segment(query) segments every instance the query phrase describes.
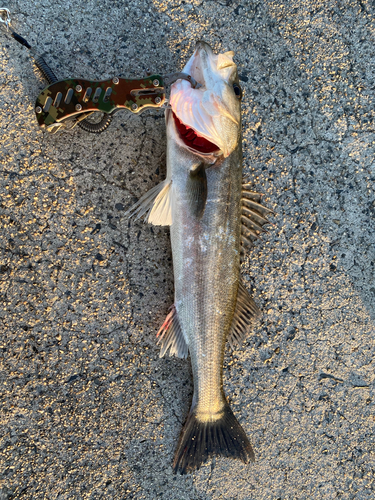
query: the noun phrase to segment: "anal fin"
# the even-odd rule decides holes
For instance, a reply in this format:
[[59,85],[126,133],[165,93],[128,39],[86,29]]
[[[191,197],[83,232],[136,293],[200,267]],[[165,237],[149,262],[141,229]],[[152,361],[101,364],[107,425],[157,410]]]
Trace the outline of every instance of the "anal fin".
[[232,322],[231,329],[228,337],[228,341],[231,347],[234,348],[236,344],[241,344],[251,325],[260,315],[260,310],[241,281],[240,281],[238,289],[236,307]]
[[169,356],[174,355],[180,358],[186,358],[188,355],[188,347],[184,338],[179,322],[177,312],[174,305],[173,305],[170,312],[167,316],[157,335],[158,339],[158,344],[161,344],[161,347],[159,357],[163,357],[169,350]]

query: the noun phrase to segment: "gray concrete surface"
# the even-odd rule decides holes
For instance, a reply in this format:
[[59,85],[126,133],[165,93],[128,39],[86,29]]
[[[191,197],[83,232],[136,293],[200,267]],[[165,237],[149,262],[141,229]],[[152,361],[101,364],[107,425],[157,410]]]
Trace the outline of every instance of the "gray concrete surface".
[[12,0],[5,3],[14,16],[14,29],[42,50],[57,75],[103,79],[116,75],[143,76],[146,68],[170,73],[183,66],[198,39],[205,39],[218,50],[234,50],[244,90],[243,121],[245,175],[264,196],[267,204],[277,212],[266,236],[248,253],[242,276],[263,310],[263,317],[243,346],[225,355],[225,385],[232,407],[252,441],[257,459],[252,466],[219,457],[186,477],[172,475],[171,464],[179,433],[190,404],[192,385],[189,361],[159,358],[154,335],[173,301],[172,266],[168,230],[127,221],[123,211],[148,189],[164,178],[166,139],[162,113],[146,113],[138,118],[119,113],[108,131],[97,137],[78,129],[52,136],[38,130],[33,112],[34,101],[44,83],[33,68],[25,48],[0,36],[0,109],[1,227],[0,240],[1,342],[0,499],[117,499],[214,500],[374,499],[375,495],[374,407],[375,191],[375,124],[374,3],[368,0],[244,1],[138,1]]

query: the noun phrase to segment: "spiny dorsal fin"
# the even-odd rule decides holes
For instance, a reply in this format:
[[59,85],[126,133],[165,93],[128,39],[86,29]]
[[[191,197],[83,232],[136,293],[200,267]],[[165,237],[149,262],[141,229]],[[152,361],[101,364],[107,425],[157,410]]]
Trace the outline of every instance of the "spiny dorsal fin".
[[254,201],[259,202],[261,198],[262,194],[256,192],[252,190],[252,184],[250,183],[243,182],[242,187],[242,191],[246,191],[251,196]]
[[270,209],[266,208],[265,206],[261,204],[261,200],[262,194],[256,192],[251,190],[251,184],[247,183],[242,184],[242,204],[247,206],[259,212],[260,216],[269,213],[275,213]]
[[269,213],[273,213],[273,211],[263,206],[260,202],[262,195],[251,190],[251,184],[243,184],[242,189],[241,206],[242,204],[241,219],[242,224],[241,227],[241,243],[243,247],[247,247],[252,246],[254,240],[258,238],[261,239],[259,235],[262,232],[266,232],[262,227],[269,222],[266,216]]
[[231,329],[228,337],[228,341],[231,347],[234,348],[235,344],[240,344],[248,331],[250,326],[260,315],[260,310],[241,281],[240,281],[238,289],[236,307],[232,322]]
[[172,224],[173,220],[172,214],[173,198],[173,193],[172,180],[167,179],[151,189],[140,198],[125,214],[131,217],[135,216],[136,219],[138,219],[147,213],[146,221],[154,225],[168,226]]
[[169,354],[170,356],[174,355],[180,358],[186,358],[188,355],[188,347],[184,338],[178,319],[177,313],[174,305],[173,305],[170,312],[167,316],[157,335],[158,339],[158,344],[161,344],[161,348],[159,357],[163,357],[169,349]]

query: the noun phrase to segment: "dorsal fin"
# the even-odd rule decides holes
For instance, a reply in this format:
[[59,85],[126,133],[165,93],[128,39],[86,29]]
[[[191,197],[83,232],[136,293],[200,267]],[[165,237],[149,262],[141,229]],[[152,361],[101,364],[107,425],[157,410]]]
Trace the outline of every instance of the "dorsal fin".
[[163,357],[169,349],[169,355],[175,355],[180,358],[186,358],[188,355],[188,348],[180,326],[177,313],[174,304],[157,334],[158,342],[161,346],[159,357]]
[[252,246],[254,240],[258,238],[261,239],[259,235],[263,232],[267,232],[263,228],[264,225],[269,223],[266,215],[273,212],[272,210],[267,208],[260,203],[261,198],[261,194],[251,191],[251,184],[243,184],[242,189],[241,206],[242,204],[241,219],[241,243],[243,247]]
[[249,330],[250,325],[254,323],[256,319],[260,316],[260,310],[241,281],[240,281],[238,289],[236,307],[232,322],[231,329],[228,337],[228,341],[231,347],[234,348],[236,344],[240,344]]

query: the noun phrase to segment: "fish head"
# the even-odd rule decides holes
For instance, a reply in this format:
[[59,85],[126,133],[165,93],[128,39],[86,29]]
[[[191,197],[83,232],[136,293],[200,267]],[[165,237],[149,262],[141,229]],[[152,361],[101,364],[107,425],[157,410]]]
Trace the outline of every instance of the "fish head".
[[234,52],[230,51],[222,54],[215,54],[210,46],[203,41],[199,41],[196,46],[195,51],[182,71],[193,77],[202,86],[193,89],[187,80],[179,80],[172,85],[171,90],[170,102],[179,138],[185,147],[199,154],[213,154],[228,157],[236,147],[240,139],[241,131],[241,118],[240,109],[241,91],[238,81],[237,67],[233,60]]

